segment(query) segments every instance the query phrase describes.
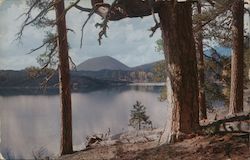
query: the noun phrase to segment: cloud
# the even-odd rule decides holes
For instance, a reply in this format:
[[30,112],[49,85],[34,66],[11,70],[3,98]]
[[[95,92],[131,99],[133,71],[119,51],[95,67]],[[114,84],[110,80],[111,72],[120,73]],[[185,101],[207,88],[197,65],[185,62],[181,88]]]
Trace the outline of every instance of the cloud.
[[0,7],[2,5],[5,0],[0,0]]
[[[101,47],[97,40],[98,38],[99,28],[94,27],[96,23],[101,21],[100,17],[96,15],[92,17],[84,30],[84,36],[83,47],[80,49],[81,27],[86,19],[88,14],[72,8],[68,13],[66,18],[67,22],[67,26],[75,31],[75,33],[68,32],[68,39],[71,48],[69,52],[76,65],[90,58],[107,55],[111,56],[130,66],[134,66],[162,59],[163,56],[155,53],[155,41],[160,38],[160,31],[157,31],[153,38],[149,38],[150,32],[148,30],[154,23],[152,17],[138,18],[127,18],[122,20],[109,23],[108,38],[103,38]],[[17,1],[9,1],[3,4],[4,9],[0,11],[0,16],[1,20],[0,27],[0,57],[1,55],[0,64],[0,69],[12,69],[17,70],[25,68],[32,65],[37,65],[36,58],[42,51],[29,55],[25,54],[31,49],[39,46],[42,42],[44,35],[43,31],[39,30],[34,27],[27,27],[24,32],[22,43],[21,45],[16,41],[12,41],[15,39],[15,35],[20,28],[23,19],[16,20],[16,18],[27,9],[24,2]],[[81,1],[81,5],[91,7],[88,1]]]

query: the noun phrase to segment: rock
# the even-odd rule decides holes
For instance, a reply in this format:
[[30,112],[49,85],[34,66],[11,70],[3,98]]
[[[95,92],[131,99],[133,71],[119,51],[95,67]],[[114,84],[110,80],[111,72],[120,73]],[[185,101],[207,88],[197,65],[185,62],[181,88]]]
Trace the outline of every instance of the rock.
[[88,142],[87,143],[86,148],[88,148],[92,146],[93,145],[95,145],[101,142],[102,141],[104,140],[96,135],[94,135],[90,137],[87,137]]
[[0,158],[1,160],[5,160],[5,159],[0,152]]

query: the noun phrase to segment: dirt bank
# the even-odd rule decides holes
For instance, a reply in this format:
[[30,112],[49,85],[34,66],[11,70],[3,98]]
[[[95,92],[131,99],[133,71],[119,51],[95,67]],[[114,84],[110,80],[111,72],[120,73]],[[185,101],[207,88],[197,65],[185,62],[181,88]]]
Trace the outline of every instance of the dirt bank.
[[[232,133],[212,135],[192,135],[193,138],[185,139],[184,141],[178,142],[174,144],[167,144],[159,145],[159,139],[161,136],[163,129],[157,129],[150,131],[142,131],[126,132],[115,136],[106,141],[103,141],[85,150],[77,152],[73,154],[64,156],[59,158],[61,160],[129,160],[195,160],[193,159],[202,160],[250,160],[250,145],[249,141],[250,135],[245,132],[250,132],[250,121],[248,120],[243,122],[244,132],[246,133]],[[222,108],[216,109],[214,113],[209,113],[208,120],[200,123],[204,123],[225,117],[227,114],[227,110]],[[245,110],[249,111],[249,107]]]
[[109,146],[102,146],[98,147],[85,151],[78,152],[74,154],[61,157],[60,156],[60,160],[101,160],[105,159],[120,160],[133,160],[131,159],[140,160],[191,160],[195,159],[200,160],[222,160],[226,159],[237,160],[246,160],[250,159],[249,139],[249,135],[235,134],[226,134],[228,135],[204,136],[199,136],[179,142],[172,144],[165,144],[157,147],[155,142],[149,142],[130,144],[119,144],[119,143]]

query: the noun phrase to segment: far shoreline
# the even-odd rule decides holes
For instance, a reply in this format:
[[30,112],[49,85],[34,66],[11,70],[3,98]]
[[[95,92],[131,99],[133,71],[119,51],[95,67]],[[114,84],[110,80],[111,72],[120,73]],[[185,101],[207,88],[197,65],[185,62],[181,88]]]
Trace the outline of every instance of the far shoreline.
[[132,86],[165,86],[166,83],[165,82],[155,83],[155,82],[143,83],[145,82],[141,83],[137,82],[139,83],[131,83],[127,85]]

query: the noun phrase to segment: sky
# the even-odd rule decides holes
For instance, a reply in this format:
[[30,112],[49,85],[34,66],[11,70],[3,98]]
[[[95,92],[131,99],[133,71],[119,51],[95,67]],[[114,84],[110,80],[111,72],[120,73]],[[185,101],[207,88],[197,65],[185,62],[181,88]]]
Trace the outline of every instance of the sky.
[[[80,49],[81,26],[87,17],[87,13],[81,12],[73,7],[67,14],[66,20],[68,28],[73,29],[76,33],[68,32],[68,41],[70,45],[69,53],[75,63],[78,64],[90,58],[101,56],[111,56],[114,58],[131,67],[160,60],[164,58],[163,55],[155,51],[156,44],[156,40],[160,39],[161,34],[159,29],[151,39],[149,36],[151,32],[147,30],[155,24],[151,16],[142,18],[127,18],[122,20],[109,23],[108,38],[103,38],[101,47],[97,41],[98,37],[99,29],[95,27],[96,22],[102,22],[98,15],[93,16],[85,28],[84,33],[83,45]],[[32,27],[25,28],[22,41],[15,41],[16,35],[20,28],[23,20],[23,18],[16,19],[25,11],[27,11],[27,7],[25,4],[25,0],[0,0],[0,57],[0,70],[20,70],[30,66],[39,66],[36,60],[36,57],[43,53],[43,50],[35,52],[31,54],[27,54],[30,50],[37,47],[42,44],[42,41],[45,35],[43,30]],[[81,0],[81,5],[90,7],[89,0]]]

